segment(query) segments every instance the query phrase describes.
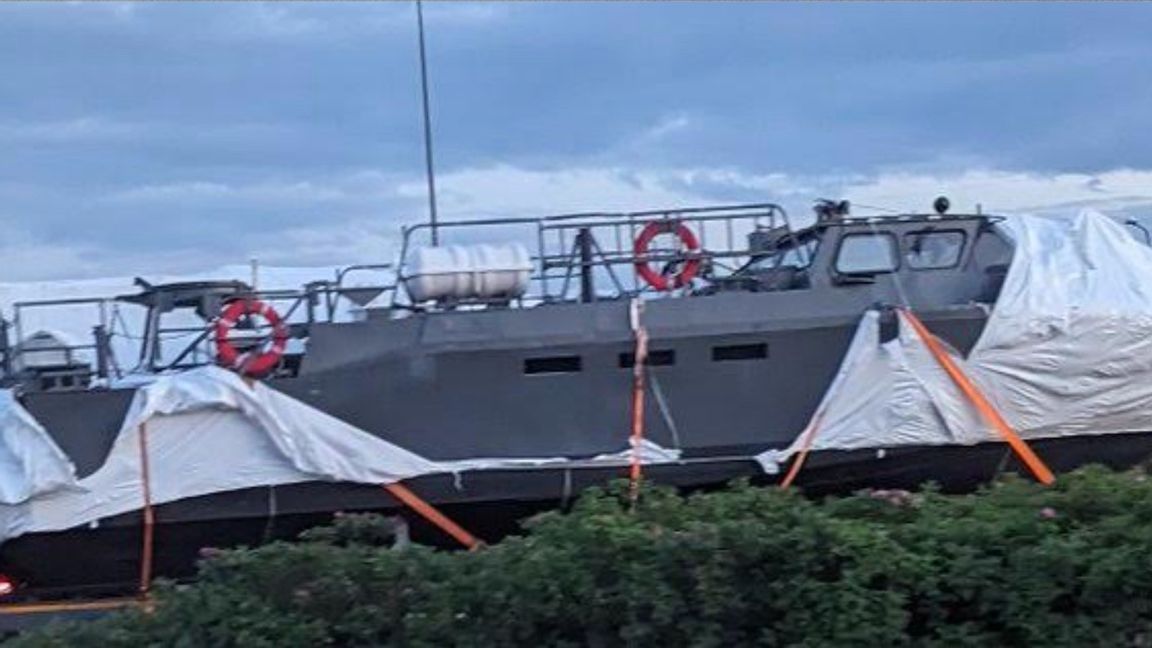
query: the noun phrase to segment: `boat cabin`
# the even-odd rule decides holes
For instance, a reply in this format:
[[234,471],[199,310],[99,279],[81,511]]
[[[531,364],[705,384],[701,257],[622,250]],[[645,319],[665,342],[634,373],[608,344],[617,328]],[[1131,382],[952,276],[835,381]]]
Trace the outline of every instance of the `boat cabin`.
[[[13,317],[0,328],[0,369],[4,383],[28,392],[107,388],[129,377],[181,370],[221,361],[221,345],[228,345],[235,359],[256,356],[275,345],[276,360],[260,372],[236,368],[259,377],[293,379],[313,363],[326,368],[333,362],[312,357],[323,351],[307,343],[316,328],[448,316],[464,322],[483,312],[553,309],[576,304],[685,301],[711,311],[711,301],[726,295],[791,294],[774,304],[775,316],[784,311],[794,317],[842,312],[853,313],[876,303],[934,308],[979,302],[994,303],[1011,255],[1011,246],[992,228],[995,219],[980,214],[952,215],[938,201],[936,213],[853,217],[846,202],[821,201],[812,223],[796,228],[783,208],[772,203],[624,213],[595,213],[418,224],[404,229],[397,264],[347,267],[332,280],[313,281],[297,290],[260,291],[236,279],[155,285],[138,278],[138,293],[104,298],[31,301],[14,304]],[[31,311],[90,304],[99,311],[88,342],[70,343],[41,332],[26,336],[24,319]],[[229,303],[260,302],[268,311],[238,311],[233,319],[220,319]],[[53,353],[67,359],[66,366],[32,361]],[[518,330],[531,337],[530,326],[489,333],[504,340]],[[443,245],[423,244],[434,229]],[[373,272],[372,281],[350,281],[348,277]],[[276,325],[263,316],[274,313]]]

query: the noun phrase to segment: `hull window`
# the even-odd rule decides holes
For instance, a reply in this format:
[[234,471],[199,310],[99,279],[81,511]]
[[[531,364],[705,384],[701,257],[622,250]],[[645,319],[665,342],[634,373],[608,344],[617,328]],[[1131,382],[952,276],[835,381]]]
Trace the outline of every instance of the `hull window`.
[[713,361],[726,361],[747,360],[766,359],[768,356],[768,347],[766,343],[759,343],[755,344],[750,344],[719,346],[712,348],[712,357]]
[[[649,352],[647,357],[646,366],[667,366],[675,364],[676,358],[674,350],[654,350]],[[618,363],[620,368],[632,368],[635,364],[635,354],[631,352],[620,353]]]
[[529,358],[524,360],[524,374],[531,375],[542,374],[573,373],[582,371],[582,360],[580,356],[555,356],[551,357]]

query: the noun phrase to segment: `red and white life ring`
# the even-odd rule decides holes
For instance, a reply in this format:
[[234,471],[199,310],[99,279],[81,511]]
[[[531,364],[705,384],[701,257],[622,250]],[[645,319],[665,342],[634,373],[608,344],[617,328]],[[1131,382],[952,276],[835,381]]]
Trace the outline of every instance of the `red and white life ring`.
[[[215,323],[215,341],[218,364],[250,377],[262,377],[276,368],[284,354],[289,334],[287,325],[276,311],[269,305],[254,299],[238,299],[228,303]],[[271,341],[263,350],[240,352],[231,339],[230,334],[244,316],[259,316],[272,328]]]
[[[680,221],[670,220],[650,221],[641,231],[634,242],[634,253],[636,257],[635,267],[637,274],[649,285],[657,291],[668,291],[689,285],[699,271],[701,263],[699,256],[700,246],[696,236],[690,228]],[[680,266],[679,270],[674,273],[668,274],[654,270],[647,259],[650,245],[654,238],[662,234],[673,234],[679,239],[688,257]]]

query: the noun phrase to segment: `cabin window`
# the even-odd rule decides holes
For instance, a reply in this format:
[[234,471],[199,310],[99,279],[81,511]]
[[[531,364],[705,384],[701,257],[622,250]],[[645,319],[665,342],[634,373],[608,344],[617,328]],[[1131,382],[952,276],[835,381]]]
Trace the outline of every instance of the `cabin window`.
[[737,345],[717,346],[712,348],[712,357],[713,361],[730,361],[743,360],[766,359],[768,356],[768,347],[766,343],[756,343],[754,344],[743,344]]
[[836,271],[845,274],[870,274],[891,272],[897,269],[899,265],[896,241],[892,235],[887,233],[877,234],[849,234],[842,239],[835,264]]
[[524,373],[529,375],[571,373],[580,372],[582,368],[582,360],[580,356],[554,356],[550,357],[529,358],[524,360]]
[[926,230],[905,234],[906,258],[910,267],[914,269],[942,269],[955,267],[959,263],[965,242],[965,232],[957,230]]
[[788,240],[784,241],[779,249],[753,257],[750,262],[746,265],[745,269],[751,271],[761,271],[770,270],[780,267],[793,267],[797,269],[804,269],[809,267],[815,256],[820,239],[811,239],[802,243],[796,244]]
[[[646,364],[648,366],[667,366],[675,364],[675,350],[665,349],[667,350],[653,350],[648,353]],[[631,352],[619,353],[618,364],[620,368],[632,368],[635,364],[635,354]]]

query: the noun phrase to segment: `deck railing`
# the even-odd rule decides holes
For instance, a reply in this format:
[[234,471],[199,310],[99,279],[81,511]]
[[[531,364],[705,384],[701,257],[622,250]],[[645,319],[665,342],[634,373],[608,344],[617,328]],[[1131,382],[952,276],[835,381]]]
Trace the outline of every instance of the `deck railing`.
[[[117,379],[133,373],[152,373],[205,365],[214,360],[211,337],[213,323],[197,317],[173,324],[169,313],[115,297],[27,300],[13,303],[11,322],[0,320],[0,384],[12,384],[37,366],[31,362],[53,352],[67,359],[66,363],[85,384],[94,379],[104,380]],[[387,302],[396,288],[392,264],[362,264],[339,268],[333,279],[313,281],[298,289],[252,291],[235,295],[270,302],[288,323],[295,338],[307,337],[309,325],[319,322],[332,322],[347,314],[348,305],[363,307],[377,299]],[[90,321],[90,341],[81,342],[62,338],[59,345],[27,345],[28,336],[41,328],[33,324],[64,316],[62,309],[91,306],[96,312]],[[351,277],[369,272],[386,274],[386,279],[375,283],[351,285]],[[136,313],[135,317],[123,314],[126,309]],[[76,331],[70,331],[72,338],[80,338]],[[42,329],[53,332],[51,324]]]
[[[535,249],[531,255],[533,265],[528,292],[516,301],[525,304],[595,298],[590,284],[610,287],[612,296],[631,296],[650,290],[635,270],[637,263],[678,264],[696,258],[711,271],[730,272],[761,250],[753,249],[749,233],[781,232],[786,236],[793,232],[786,210],[769,202],[696,208],[612,213],[581,213],[529,218],[501,218],[461,221],[440,221],[436,227],[443,243],[471,243],[516,240]],[[700,253],[694,254],[668,247],[651,250],[643,256],[637,254],[634,244],[642,229],[651,222],[663,222],[686,224],[693,232],[700,243]],[[423,223],[404,228],[397,270],[397,282],[401,287],[410,276],[408,258],[425,234],[430,242],[431,224]],[[404,307],[401,291],[397,290],[395,307]]]

